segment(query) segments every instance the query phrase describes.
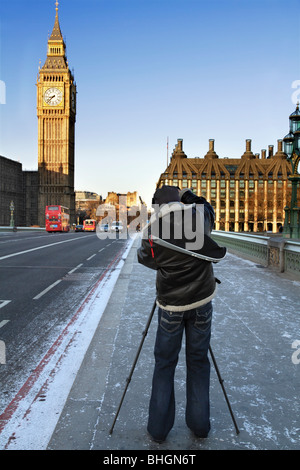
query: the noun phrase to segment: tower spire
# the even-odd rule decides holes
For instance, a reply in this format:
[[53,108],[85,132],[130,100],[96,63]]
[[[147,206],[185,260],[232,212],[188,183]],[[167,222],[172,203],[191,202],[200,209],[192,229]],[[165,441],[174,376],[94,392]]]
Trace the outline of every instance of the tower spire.
[[48,47],[47,58],[43,69],[67,69],[68,67],[66,56],[66,45],[64,40],[62,34],[59,22],[58,12],[58,8],[59,2],[56,0],[55,3],[55,8],[56,12],[54,26],[51,34],[48,38]]
[[63,41],[63,39],[60,27],[58,16],[58,6],[59,4],[57,0],[56,0],[55,4],[56,8],[55,7],[56,11],[55,21],[52,33],[50,37],[50,40],[54,40],[55,41],[60,40],[58,41]]

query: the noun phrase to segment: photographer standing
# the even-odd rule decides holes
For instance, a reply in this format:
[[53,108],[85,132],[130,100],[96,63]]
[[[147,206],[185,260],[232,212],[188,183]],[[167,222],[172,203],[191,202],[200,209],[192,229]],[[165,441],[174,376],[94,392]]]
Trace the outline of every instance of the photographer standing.
[[138,261],[147,267],[157,270],[156,289],[158,312],[158,325],[154,352],[155,362],[147,428],[150,435],[155,442],[163,442],[173,426],[175,417],[174,376],[182,341],[183,329],[186,336],[186,362],[187,368],[186,391],[186,424],[199,437],[207,437],[210,428],[209,405],[210,364],[208,358],[208,350],[210,341],[212,313],[212,299],[216,293],[216,285],[219,281],[214,276],[212,262],[217,262],[225,257],[226,249],[218,246],[211,238],[210,234],[214,224],[214,211],[210,204],[202,197],[198,197],[189,189],[179,191],[178,187],[164,186],[156,190],[152,202],[155,211],[145,232],[138,253]]

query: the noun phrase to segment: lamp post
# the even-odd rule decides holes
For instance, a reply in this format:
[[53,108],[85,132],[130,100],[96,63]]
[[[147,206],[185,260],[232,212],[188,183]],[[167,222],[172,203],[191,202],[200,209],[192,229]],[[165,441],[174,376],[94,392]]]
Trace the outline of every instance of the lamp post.
[[14,210],[15,208],[14,203],[12,200],[10,203],[10,210],[11,214],[10,221],[10,226],[13,227],[14,227]]
[[284,147],[284,151],[287,155],[287,159],[291,164],[292,168],[292,172],[288,179],[292,182],[292,193],[290,207],[285,207],[285,218],[283,236],[296,239],[300,238],[300,208],[297,203],[297,188],[300,181],[300,118],[299,103],[297,103],[296,110],[289,116],[290,124],[290,129],[288,134],[283,139]]

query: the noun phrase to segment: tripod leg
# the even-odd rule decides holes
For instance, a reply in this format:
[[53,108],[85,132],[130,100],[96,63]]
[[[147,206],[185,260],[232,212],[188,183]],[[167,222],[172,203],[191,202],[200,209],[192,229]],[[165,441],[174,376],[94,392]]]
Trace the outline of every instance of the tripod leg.
[[236,430],[236,432],[238,435],[240,431],[239,430],[233,413],[227,394],[224,387],[223,382],[224,382],[220,374],[214,355],[212,351],[211,346],[209,346],[209,350],[215,369],[220,383],[226,400],[232,419]]
[[153,305],[153,306],[146,325],[145,329],[142,334],[143,336],[139,347],[133,364],[129,375],[127,379],[126,380],[126,384],[120,403],[116,414],[111,428],[109,432],[109,435],[113,433],[114,426],[120,411],[126,392],[132,377],[139,356],[146,336],[154,314],[156,306],[156,298]]

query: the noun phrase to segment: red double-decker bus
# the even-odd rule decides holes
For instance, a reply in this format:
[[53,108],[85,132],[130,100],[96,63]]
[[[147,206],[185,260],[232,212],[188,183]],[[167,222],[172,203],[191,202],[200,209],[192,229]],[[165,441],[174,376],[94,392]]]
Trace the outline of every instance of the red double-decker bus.
[[45,224],[47,232],[68,232],[70,229],[70,219],[69,208],[59,205],[50,205],[46,206],[45,215]]
[[87,219],[83,221],[83,225],[84,231],[91,231],[95,232],[96,230],[96,220],[92,219]]

